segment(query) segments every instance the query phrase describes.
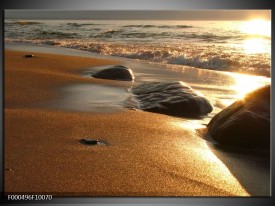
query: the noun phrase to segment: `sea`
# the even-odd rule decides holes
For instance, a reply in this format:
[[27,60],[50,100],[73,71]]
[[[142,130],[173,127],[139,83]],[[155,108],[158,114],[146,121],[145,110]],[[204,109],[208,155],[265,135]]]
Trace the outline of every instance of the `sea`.
[[7,20],[5,22],[5,41],[10,42],[19,42],[48,45],[52,45],[58,47],[72,48],[110,56],[117,56],[164,64],[188,66],[198,68],[222,71],[237,72],[270,77],[271,69],[271,22],[257,21],[182,21],[137,21],[129,20],[125,21],[119,20]]

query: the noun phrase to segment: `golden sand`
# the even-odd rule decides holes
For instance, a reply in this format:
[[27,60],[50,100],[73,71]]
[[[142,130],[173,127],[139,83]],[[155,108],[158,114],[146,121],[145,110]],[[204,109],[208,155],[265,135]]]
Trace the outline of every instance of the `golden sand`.
[[[28,194],[36,193],[57,195],[62,196],[66,195],[97,196],[245,196],[249,195],[229,170],[211,151],[206,142],[197,135],[193,130],[182,127],[184,120],[164,115],[138,111],[126,111],[109,114],[105,113],[97,113],[64,111],[42,107],[33,106],[58,96],[57,87],[73,83],[84,82],[94,84],[103,84],[108,80],[98,80],[81,77],[78,72],[82,69],[90,66],[112,64],[117,62],[87,58],[46,54],[35,54],[36,58],[22,58],[27,52],[5,51],[5,134],[4,138],[5,154],[4,189],[6,193],[13,193],[24,192]],[[101,139],[108,142],[108,146],[88,146],[78,143],[81,138]]]

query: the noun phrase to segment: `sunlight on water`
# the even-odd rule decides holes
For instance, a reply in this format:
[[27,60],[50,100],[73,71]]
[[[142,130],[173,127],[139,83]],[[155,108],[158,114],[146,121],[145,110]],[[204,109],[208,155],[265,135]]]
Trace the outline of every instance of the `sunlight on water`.
[[271,21],[269,21],[258,19],[253,20],[244,22],[243,23],[240,28],[241,31],[248,34],[253,35],[267,36],[271,36]]
[[243,44],[243,48],[245,52],[245,53],[249,54],[264,53],[269,53],[271,52],[271,48],[266,46],[264,40],[261,38],[250,38],[252,39],[248,39],[244,40]]
[[242,23],[240,26],[240,31],[247,34],[253,36],[243,41],[243,48],[246,54],[268,53],[271,53],[271,48],[269,44],[269,40],[265,39],[267,37],[271,37],[271,21],[267,21],[259,19],[248,21]]
[[201,123],[203,123],[203,121],[201,120],[194,120],[190,121],[186,121],[173,123],[175,124],[179,127],[182,128],[195,130],[193,129],[201,129],[207,127]]
[[62,90],[64,95],[63,94],[62,98],[56,99],[52,105],[55,107],[60,108],[66,110],[78,111],[93,112],[105,112],[120,111],[124,109],[122,102],[128,98],[129,94],[127,90],[128,87],[122,87],[106,86],[91,84],[73,84],[66,87]]
[[246,75],[241,74],[229,73],[230,76],[234,77],[235,81],[235,85],[234,83],[231,87],[236,93],[236,98],[242,98],[248,93],[258,88],[271,83],[271,82],[270,78],[256,76]]

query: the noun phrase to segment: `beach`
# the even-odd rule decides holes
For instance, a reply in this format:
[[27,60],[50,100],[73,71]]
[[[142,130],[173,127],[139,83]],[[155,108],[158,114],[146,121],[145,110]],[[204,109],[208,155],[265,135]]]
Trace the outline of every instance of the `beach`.
[[[51,194],[57,196],[119,196],[124,197],[139,196],[143,197],[152,196],[270,196],[270,166],[269,159],[260,155],[226,151],[218,148],[213,144],[203,139],[202,135],[196,130],[198,125],[202,129],[213,116],[228,104],[227,99],[220,101],[212,100],[216,97],[235,95],[232,91],[224,90],[216,87],[225,84],[220,82],[221,75],[226,82],[232,82],[230,74],[212,71],[203,71],[196,69],[175,69],[166,70],[159,66],[159,70],[149,66],[145,68],[130,62],[121,62],[115,59],[78,56],[42,52],[24,51],[5,49],[4,93],[5,97],[4,120],[5,131],[4,138],[4,187],[5,193],[12,194],[24,193],[31,194]],[[160,80],[173,79],[180,76],[194,88],[210,98],[215,107],[213,112],[204,119],[200,120],[192,120],[127,108],[119,103],[126,95],[131,83],[87,77],[86,73],[94,68],[116,64],[130,65],[136,77],[135,84],[156,79],[161,76]],[[84,138],[104,140],[108,144],[94,146],[84,145],[78,142]],[[201,74],[204,78],[203,86],[197,80]],[[34,58],[23,58],[28,53],[34,54]],[[90,97],[91,101],[85,103],[84,97]],[[37,46],[36,51],[44,50]],[[85,93],[79,95],[84,87]],[[112,98],[117,103],[112,105]],[[107,91],[114,92],[107,95]],[[254,77],[250,77],[252,82]]]

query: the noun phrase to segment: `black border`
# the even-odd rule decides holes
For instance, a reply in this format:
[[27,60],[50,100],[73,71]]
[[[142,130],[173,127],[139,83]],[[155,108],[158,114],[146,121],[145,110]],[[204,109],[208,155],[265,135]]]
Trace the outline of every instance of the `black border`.
[[[82,10],[213,10],[220,9],[224,10],[231,9],[237,10],[246,9],[265,9],[272,10],[272,0],[191,0],[109,0],[3,0],[0,2],[2,14],[0,15],[1,29],[0,36],[2,40],[0,44],[1,46],[1,61],[2,69],[0,73],[1,84],[0,85],[0,100],[1,118],[0,131],[1,135],[0,142],[0,155],[2,155],[0,159],[0,185],[1,199],[0,204],[4,202],[3,195],[3,142],[3,117],[4,113],[3,108],[3,99],[4,95],[3,82],[3,70],[4,62],[3,53],[4,49],[3,34],[3,14],[5,9],[29,9]],[[256,206],[264,205],[266,206],[274,204],[274,198],[271,193],[271,197],[263,198],[258,198],[254,197],[250,198],[208,198],[203,197],[195,198],[126,198],[60,198],[54,198],[54,200],[46,202],[8,202],[11,203],[26,205],[35,204],[52,205],[69,204],[76,205],[80,204],[99,205],[161,205],[212,205],[243,205]],[[273,177],[274,166],[272,158],[271,161],[271,173]],[[271,105],[274,101],[273,83],[272,85],[272,96]],[[271,107],[271,123],[274,116],[274,111]],[[274,151],[271,149],[271,157],[274,157]],[[273,191],[273,178],[272,179],[271,192]],[[271,130],[273,140],[274,127]],[[272,140],[272,149],[275,143]],[[271,72],[271,77],[273,80],[273,72]],[[4,205],[9,204],[5,200]],[[273,50],[273,40],[272,42],[272,52]]]

